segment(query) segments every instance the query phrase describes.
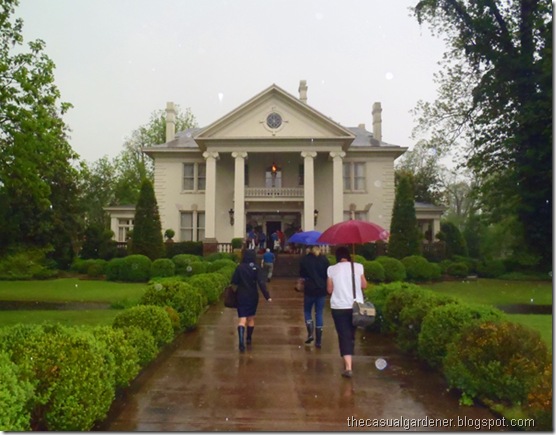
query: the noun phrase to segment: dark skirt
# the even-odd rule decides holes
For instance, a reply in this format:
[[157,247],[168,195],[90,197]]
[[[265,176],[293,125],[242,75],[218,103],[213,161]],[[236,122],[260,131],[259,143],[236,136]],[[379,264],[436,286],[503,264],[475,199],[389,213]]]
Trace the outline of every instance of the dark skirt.
[[254,292],[244,288],[238,288],[238,305],[237,309],[238,317],[248,317],[255,316],[256,314],[259,298],[256,288]]

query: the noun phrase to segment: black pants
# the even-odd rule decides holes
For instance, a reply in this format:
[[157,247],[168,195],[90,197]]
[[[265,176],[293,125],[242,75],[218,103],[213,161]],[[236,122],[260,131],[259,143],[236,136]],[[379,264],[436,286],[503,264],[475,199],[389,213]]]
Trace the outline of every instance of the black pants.
[[348,309],[332,309],[331,311],[335,326],[338,335],[340,354],[342,357],[346,355],[354,355],[355,334],[356,328],[352,324],[352,308]]

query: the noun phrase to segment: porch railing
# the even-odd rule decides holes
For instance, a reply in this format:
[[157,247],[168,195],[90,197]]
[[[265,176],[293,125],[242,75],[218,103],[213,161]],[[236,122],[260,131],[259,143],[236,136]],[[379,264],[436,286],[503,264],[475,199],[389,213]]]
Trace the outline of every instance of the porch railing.
[[249,187],[245,189],[245,198],[256,198],[258,197],[263,198],[302,198],[304,194],[304,189],[297,187],[276,188],[262,187]]

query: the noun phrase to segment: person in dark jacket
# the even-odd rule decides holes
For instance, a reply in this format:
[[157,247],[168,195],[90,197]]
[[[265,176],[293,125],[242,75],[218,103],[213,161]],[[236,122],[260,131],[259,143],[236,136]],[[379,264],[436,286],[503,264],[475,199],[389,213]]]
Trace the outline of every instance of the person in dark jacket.
[[[314,334],[316,330],[316,336],[315,347],[321,348],[323,325],[323,312],[327,294],[327,270],[329,266],[329,261],[325,255],[321,255],[321,249],[317,246],[312,246],[307,254],[302,259],[300,265],[300,277],[304,279],[304,315],[308,336],[305,343],[310,344],[314,339]],[[312,316],[313,306],[315,311],[315,322]]]
[[[259,299],[258,290],[259,288],[267,301],[271,302],[272,300],[266,286],[266,280],[264,274],[261,269],[256,263],[256,254],[254,250],[245,250],[242,261],[236,268],[232,277],[231,283],[237,285],[237,291],[238,305],[237,309],[239,322],[238,323],[239,351],[245,351],[245,344],[250,345],[255,325],[255,317]],[[246,327],[247,329],[247,335],[245,340]]]

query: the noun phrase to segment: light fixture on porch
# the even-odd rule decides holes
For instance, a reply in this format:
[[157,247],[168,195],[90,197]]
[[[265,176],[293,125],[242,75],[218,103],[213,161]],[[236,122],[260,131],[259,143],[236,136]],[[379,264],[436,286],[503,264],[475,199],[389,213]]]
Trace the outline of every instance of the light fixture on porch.
[[318,216],[319,212],[316,208],[314,211],[314,226],[318,225],[317,224]]
[[278,169],[277,165],[273,162],[271,167],[271,171],[272,175],[276,175],[276,174],[278,170]]
[[231,208],[228,213],[229,213],[230,223],[230,225],[234,225],[234,210],[235,209]]

